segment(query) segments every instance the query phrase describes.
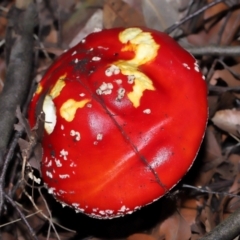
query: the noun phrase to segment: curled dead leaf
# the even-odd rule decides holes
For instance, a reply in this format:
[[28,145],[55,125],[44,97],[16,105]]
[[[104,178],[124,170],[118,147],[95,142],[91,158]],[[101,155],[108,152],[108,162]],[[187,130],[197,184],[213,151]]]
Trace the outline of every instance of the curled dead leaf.
[[232,134],[238,137],[240,137],[240,111],[239,111],[235,109],[226,109],[228,110],[223,110],[217,111],[211,120],[213,121],[214,125],[218,126],[217,127],[230,134]]
[[[224,80],[229,87],[236,87],[240,86],[240,81],[236,77],[239,76],[240,72],[240,64],[237,64],[231,67],[228,67],[228,69],[216,70],[211,78],[210,83],[210,84],[215,85],[215,82],[216,84],[218,78],[220,78]],[[234,75],[235,73],[235,76]]]

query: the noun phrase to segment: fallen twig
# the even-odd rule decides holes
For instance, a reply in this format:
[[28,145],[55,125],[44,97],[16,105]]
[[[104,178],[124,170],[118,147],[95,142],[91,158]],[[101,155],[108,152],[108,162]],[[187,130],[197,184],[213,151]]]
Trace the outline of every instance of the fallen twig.
[[210,55],[213,56],[229,56],[233,57],[240,56],[240,46],[205,46],[201,47],[192,47],[184,48],[187,50],[192,54],[196,56]]
[[202,240],[231,240],[236,238],[240,233],[239,223],[240,221],[240,208],[233,213],[225,220],[222,222],[217,226],[209,233],[200,239]]
[[212,2],[211,2],[203,7],[197,11],[196,11],[193,13],[187,16],[178,22],[177,22],[165,30],[166,33],[169,34],[175,30],[183,24],[191,19],[196,16],[202,13],[208,9],[209,8],[214,6],[219,3],[227,1],[226,2],[228,1],[224,0],[216,0]]
[[[6,153],[6,149],[12,134],[13,126],[15,119],[15,114],[17,105],[22,105],[26,97],[29,84],[30,76],[32,68],[33,50],[33,45],[34,41],[33,36],[33,31],[35,26],[37,13],[36,14],[35,4],[31,3],[24,14],[22,21],[22,31],[21,35],[17,38],[11,52],[10,59],[6,75],[5,85],[2,92],[0,96],[0,137],[0,171],[1,173],[4,163],[4,156]],[[3,202],[3,193],[0,187],[0,213]],[[0,184],[3,187],[4,182],[3,178]]]

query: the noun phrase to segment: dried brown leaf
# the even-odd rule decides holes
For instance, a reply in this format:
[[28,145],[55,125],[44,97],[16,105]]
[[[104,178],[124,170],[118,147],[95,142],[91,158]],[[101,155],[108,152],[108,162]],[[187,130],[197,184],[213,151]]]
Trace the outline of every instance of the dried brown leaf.
[[[206,2],[205,0],[203,1],[188,1],[182,0],[180,4],[181,9],[185,9],[186,10],[181,13],[181,19],[185,17],[195,13],[198,10],[205,6]],[[185,34],[188,34],[194,32],[196,28],[197,29],[203,26],[203,17],[204,13],[202,13],[190,19],[192,20],[190,21],[188,21],[181,25],[181,29],[183,30]]]
[[[63,46],[68,47],[71,42],[71,46],[75,45],[72,42],[74,38],[75,38],[79,39],[74,41],[75,43],[80,40],[88,34],[93,31],[95,27],[99,27],[97,25],[102,22],[97,18],[95,18],[91,19],[91,18],[97,10],[103,6],[103,0],[90,0],[86,1],[83,1],[79,2],[74,10],[64,22],[63,20],[62,27],[62,34]],[[91,24],[86,27],[85,27],[89,20],[95,24]],[[84,33],[80,32],[84,29]],[[91,25],[91,30],[90,28]],[[79,36],[80,33],[80,38]]]
[[[204,19],[207,20],[208,20],[205,24],[205,29],[209,30],[212,26],[212,24],[217,20],[214,17],[217,15],[221,14],[224,11],[228,9],[228,6],[224,3],[219,3],[207,9],[204,13]],[[207,2],[208,4],[213,2],[213,0],[208,0]]]
[[[222,69],[224,70],[218,70],[214,71],[214,73],[210,81],[210,84],[215,85],[216,83],[218,78],[220,78],[226,82],[229,87],[236,87],[240,86],[240,80],[236,79],[227,69]],[[233,72],[240,75],[240,63],[230,67],[229,67]]]
[[220,95],[219,100],[217,104],[217,108],[218,110],[233,109],[235,107],[236,97],[234,93],[232,92],[225,92]]
[[214,135],[213,129],[210,125],[207,129],[205,136],[205,140],[206,148],[207,155],[206,155],[204,160],[205,160],[206,162],[213,161],[217,158],[221,157],[222,155],[221,151],[221,147],[219,143],[216,138],[215,133]]
[[[229,196],[229,200],[230,199],[228,202],[224,213],[226,214],[227,212],[228,214],[232,213],[237,210],[240,206],[240,196],[234,197]],[[229,190],[229,193],[238,194],[239,194],[240,190],[240,173],[238,173],[232,185]],[[236,157],[236,156],[234,153],[235,157],[239,159],[239,156]],[[224,217],[223,218],[224,220]]]
[[240,111],[239,111],[235,109],[226,109],[228,110],[223,110],[217,111],[213,118],[211,119],[215,125],[224,131],[230,134],[232,134],[238,137],[240,137],[240,131],[239,133],[240,125]]
[[[205,20],[204,25],[204,29],[197,33],[189,36],[188,37],[189,42],[194,45],[201,46],[214,44],[227,45],[231,44],[235,37],[237,33],[240,26],[240,13],[239,15],[240,10],[236,9],[228,12],[229,14],[224,13],[228,8],[226,4],[220,3],[208,9],[204,12],[204,18]],[[207,1],[212,3],[212,0]]]
[[216,173],[218,173],[221,177],[223,179],[228,180],[232,180],[236,174],[237,173],[237,169],[234,168],[234,165],[227,162],[225,162],[225,163],[221,165],[218,168],[217,166]]
[[215,218],[210,206],[211,206],[212,195],[210,194],[206,204],[205,205],[201,212],[200,216],[200,220],[205,227],[206,232],[210,232],[215,226],[216,225],[214,221]]
[[170,0],[160,0],[162,1],[156,0],[143,0],[138,2],[142,2],[142,7],[144,16],[147,26],[157,30],[163,31],[169,27],[176,22],[177,22],[179,16],[178,11],[178,5],[176,1]]
[[138,11],[132,7],[127,3],[121,0],[106,0],[104,1],[103,14],[103,22],[104,28],[122,27],[141,26],[145,26],[145,23],[143,15]]
[[221,148],[219,144],[213,131],[213,127],[209,126],[206,131],[204,143],[205,149],[204,147],[203,165],[202,165],[197,177],[195,181],[195,185],[198,186],[204,186],[208,185],[212,178],[216,170],[216,167],[224,161],[224,158],[222,157]]
[[31,166],[31,167],[37,169],[41,174],[41,163],[40,165],[41,161],[43,152],[42,151],[42,147],[39,143],[35,146],[34,151],[34,153],[32,157],[28,160],[30,161],[28,161]]
[[183,217],[190,227],[191,226],[195,223],[195,222],[197,215],[197,206],[198,208],[197,200],[195,199],[190,199],[192,198],[185,200],[181,205],[180,209],[179,210],[180,215]]
[[182,217],[179,213],[175,213],[175,214],[171,216],[161,223],[160,226],[153,231],[153,236],[157,237],[155,238],[157,239],[161,239],[161,237],[166,237],[163,239],[168,240],[186,240],[190,239],[191,235],[191,230],[190,226],[183,216]]
[[220,165],[216,170],[216,172],[220,174],[222,179],[229,180],[230,180],[234,179],[238,172],[238,170],[239,156],[236,154],[231,154],[228,159],[228,160],[223,163],[225,164]]
[[208,100],[209,112],[209,116],[210,118],[213,117],[213,116],[215,113],[217,109],[218,98],[220,97],[216,96],[208,96]]

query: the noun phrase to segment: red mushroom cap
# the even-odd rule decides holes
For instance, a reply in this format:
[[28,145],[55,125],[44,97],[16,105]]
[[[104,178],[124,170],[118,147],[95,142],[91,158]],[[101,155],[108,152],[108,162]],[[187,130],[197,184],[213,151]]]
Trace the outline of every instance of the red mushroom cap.
[[76,46],[65,53],[52,65],[40,83],[30,105],[29,112],[29,120],[32,128],[36,122],[37,117],[42,106],[45,113],[45,131],[42,143],[43,149],[42,172],[43,179],[49,189],[56,199],[69,206],[92,217],[101,218],[112,218],[129,214],[145,205],[150,203],[167,193],[185,174],[192,165],[200,146],[205,130],[207,119],[207,111],[206,84],[195,59],[166,34],[146,28],[117,28],[92,33],[84,39]]

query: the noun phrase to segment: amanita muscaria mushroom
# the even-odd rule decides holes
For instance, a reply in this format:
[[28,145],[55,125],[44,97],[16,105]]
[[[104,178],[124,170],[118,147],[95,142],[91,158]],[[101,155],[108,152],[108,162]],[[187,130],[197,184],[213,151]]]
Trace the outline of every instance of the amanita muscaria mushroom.
[[42,108],[45,114],[45,130],[42,142],[43,149],[42,170],[42,176],[46,185],[57,200],[71,207],[92,217],[101,218],[113,218],[128,214],[156,200],[168,192],[186,173],[193,163],[203,138],[207,120],[206,84],[195,59],[166,34],[146,28],[118,28],[94,32],[81,41],[78,45],[64,53],[49,69],[40,83],[30,105],[29,112],[29,124],[33,127]]

